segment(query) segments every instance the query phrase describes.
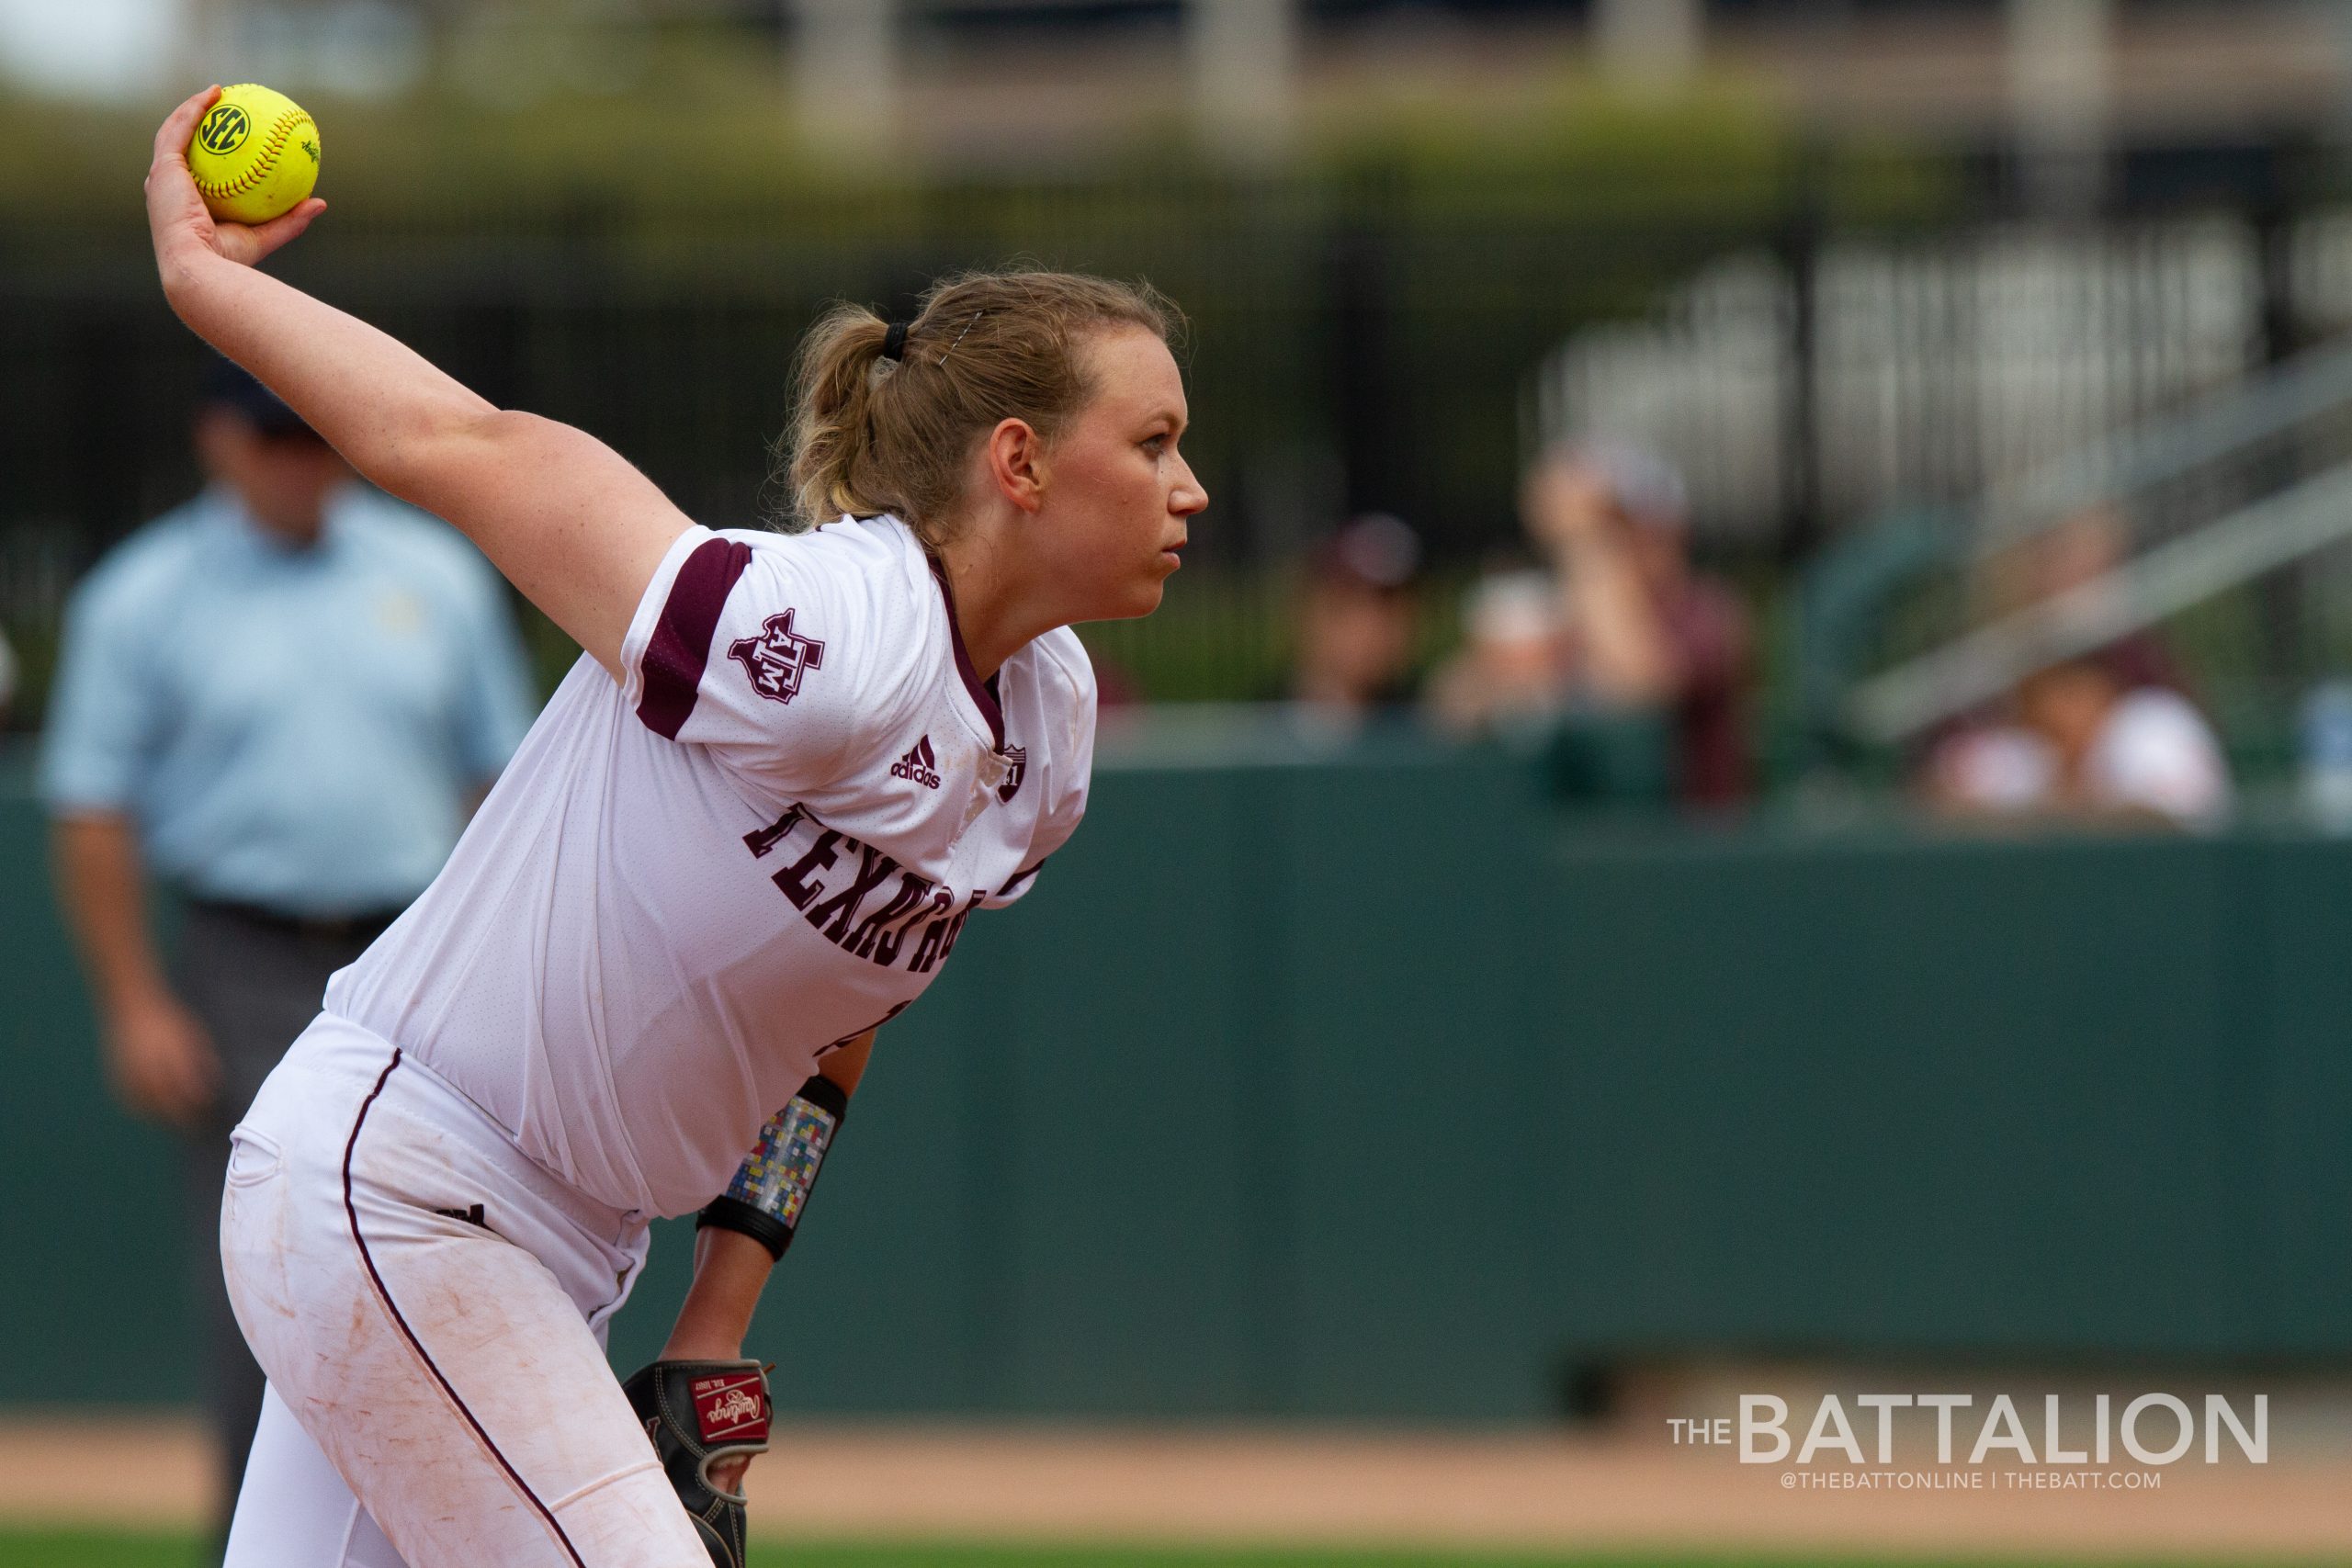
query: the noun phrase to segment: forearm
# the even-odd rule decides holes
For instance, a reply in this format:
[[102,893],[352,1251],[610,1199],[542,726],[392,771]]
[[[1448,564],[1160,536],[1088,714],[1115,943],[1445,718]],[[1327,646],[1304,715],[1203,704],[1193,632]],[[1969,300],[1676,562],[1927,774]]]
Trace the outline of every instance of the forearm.
[[1633,561],[1611,542],[1595,538],[1582,540],[1561,555],[1561,577],[1568,623],[1577,628],[1585,656],[1587,682],[1599,697],[1612,704],[1651,704],[1671,697],[1676,677],[1663,627]]
[[85,967],[102,1008],[112,1013],[128,998],[163,994],[166,989],[162,965],[147,925],[145,881],[134,829],[129,818],[117,813],[60,817],[52,829],[52,859],[59,895]]
[[661,1359],[730,1359],[741,1357],[741,1348],[775,1260],[763,1244],[741,1233],[712,1227],[696,1232],[693,1280],[671,1334],[661,1353]]
[[[767,1244],[744,1232],[707,1224],[696,1231],[693,1281],[661,1359],[721,1359],[737,1358],[766,1282],[778,1258]],[[844,1100],[855,1091],[871,1052],[876,1032],[870,1030],[821,1061],[819,1073],[839,1089]]]

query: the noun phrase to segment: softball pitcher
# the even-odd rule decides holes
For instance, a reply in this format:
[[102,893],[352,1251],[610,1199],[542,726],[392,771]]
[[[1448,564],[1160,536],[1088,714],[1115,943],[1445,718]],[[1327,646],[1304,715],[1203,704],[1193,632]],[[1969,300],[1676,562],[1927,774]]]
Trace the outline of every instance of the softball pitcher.
[[[739,1347],[767,1271],[788,1242],[880,1025],[922,993],[974,910],[1018,898],[1085,808],[1095,688],[1071,622],[1148,614],[1206,497],[1177,449],[1188,415],[1163,304],[1150,291],[1071,275],[1018,272],[943,281],[909,323],[841,307],[813,329],[800,354],[791,471],[804,531],[786,536],[696,527],[627,462],[581,431],[489,404],[380,332],[254,269],[324,209],[315,199],[255,229],[212,221],[189,180],[184,151],[215,89],[188,99],[161,127],[146,188],[156,258],[168,302],[193,330],[268,385],[378,486],[453,523],[584,649],[435,883],[328,993],[236,1133],[222,1215],[222,1260],[241,1325],[272,1383],[228,1551],[232,1568],[684,1567],[741,1563],[741,1466],[766,1440],[767,1386]],[[622,1385],[606,1370],[602,1333],[642,1267],[650,1216],[700,1212],[694,1285],[662,1359]]]

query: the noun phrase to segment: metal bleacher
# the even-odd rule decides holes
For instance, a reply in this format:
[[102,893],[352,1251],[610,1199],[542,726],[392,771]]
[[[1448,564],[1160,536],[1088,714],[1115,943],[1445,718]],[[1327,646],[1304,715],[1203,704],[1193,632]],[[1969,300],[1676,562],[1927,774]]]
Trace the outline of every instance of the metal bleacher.
[[[1977,503],[1948,515],[1900,569],[1884,573],[1875,612],[1873,647],[1848,667],[1833,721],[1867,745],[1901,745],[1994,697],[2036,669],[2156,625],[2262,580],[2310,570],[2352,532],[2352,344],[2338,340],[2177,411],[2125,428],[1986,493]],[[2113,563],[2049,596],[2016,604],[1986,590],[2002,562],[2095,512],[2114,530]]]

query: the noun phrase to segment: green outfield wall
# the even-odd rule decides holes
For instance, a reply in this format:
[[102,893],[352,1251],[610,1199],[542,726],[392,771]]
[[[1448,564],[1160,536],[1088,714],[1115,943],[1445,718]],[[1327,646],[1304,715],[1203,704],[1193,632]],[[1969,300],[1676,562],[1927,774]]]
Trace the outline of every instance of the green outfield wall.
[[[1564,1367],[1697,1352],[2352,1360],[2352,841],[2287,836],[2010,842],[1579,825],[1549,813],[1523,769],[1495,758],[1401,756],[1347,763],[1125,766],[1101,774],[1088,827],[1019,908],[974,919],[941,982],[887,1033],[810,1221],[754,1332],[787,1403],[826,1411],[1534,1418],[1553,1411]],[[0,801],[0,1401],[66,1404],[187,1397],[193,1383],[178,1185],[167,1142],[108,1107],[84,999],[46,889],[38,811],[18,787]],[[617,1360],[650,1354],[684,1283],[684,1235],[673,1227],[614,1340]]]

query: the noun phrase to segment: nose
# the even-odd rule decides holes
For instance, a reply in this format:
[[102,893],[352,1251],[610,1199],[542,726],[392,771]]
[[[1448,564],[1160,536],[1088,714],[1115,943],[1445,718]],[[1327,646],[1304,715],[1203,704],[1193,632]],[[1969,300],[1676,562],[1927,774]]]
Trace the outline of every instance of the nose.
[[1182,468],[1182,479],[1170,496],[1169,508],[1173,514],[1187,517],[1199,513],[1206,508],[1209,497],[1189,465],[1179,458]]

